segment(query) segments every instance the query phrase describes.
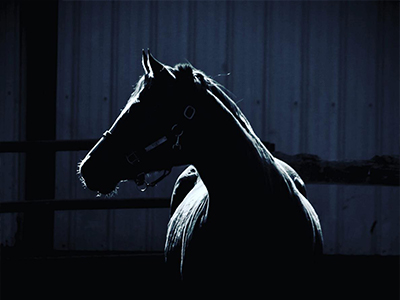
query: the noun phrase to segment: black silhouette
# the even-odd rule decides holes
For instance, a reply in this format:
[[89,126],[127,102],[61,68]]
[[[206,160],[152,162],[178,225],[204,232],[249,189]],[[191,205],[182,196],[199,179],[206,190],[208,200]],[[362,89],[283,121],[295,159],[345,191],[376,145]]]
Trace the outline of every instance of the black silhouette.
[[[244,115],[219,84],[189,64],[179,64],[173,67],[162,64],[149,53],[143,52],[142,61],[145,73],[140,79],[126,106],[114,123],[82,161],[79,167],[79,172],[85,185],[90,189],[105,194],[111,193],[121,180],[133,180],[144,190],[149,186],[153,186],[170,173],[172,166],[190,165],[177,180],[171,200],[171,217],[168,227],[165,248],[166,261],[171,273],[170,279],[182,280],[186,287],[209,287],[219,292],[232,291],[250,291],[259,296],[264,291],[298,295],[302,291],[308,291],[314,283],[311,277],[315,272],[312,268],[315,257],[322,253],[322,233],[317,214],[307,199],[304,183],[295,171],[285,163],[273,157],[258,138]],[[163,175],[153,182],[146,182],[145,174],[155,171],[164,171]]]

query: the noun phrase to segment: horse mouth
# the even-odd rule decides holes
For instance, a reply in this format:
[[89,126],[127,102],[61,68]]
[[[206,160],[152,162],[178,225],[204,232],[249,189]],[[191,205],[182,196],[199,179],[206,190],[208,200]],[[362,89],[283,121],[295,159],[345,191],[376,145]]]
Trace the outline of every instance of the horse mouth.
[[99,194],[106,195],[114,195],[118,187],[119,180],[112,181],[108,182],[94,181],[89,180],[80,174],[79,173],[79,177],[82,184],[84,188],[86,188],[92,191],[98,192]]
[[100,188],[96,190],[97,192],[103,195],[113,195],[115,194],[117,190],[118,184],[112,186],[111,185],[109,186],[105,186]]
[[118,185],[118,181],[117,183],[99,183],[95,184],[88,182],[85,181],[84,184],[89,190],[95,191],[101,194],[106,195],[113,194],[116,190]]

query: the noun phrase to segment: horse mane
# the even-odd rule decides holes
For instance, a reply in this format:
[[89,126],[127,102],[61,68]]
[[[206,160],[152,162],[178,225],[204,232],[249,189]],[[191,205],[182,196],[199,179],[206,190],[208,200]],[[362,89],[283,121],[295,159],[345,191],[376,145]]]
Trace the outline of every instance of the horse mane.
[[176,209],[169,220],[166,238],[165,251],[166,253],[170,252],[175,248],[180,249],[180,255],[179,262],[181,275],[184,267],[184,261],[189,243],[192,239],[196,226],[202,227],[207,222],[209,207],[209,195],[207,189],[198,176],[193,188],[192,188],[179,205],[179,209]]
[[[206,187],[199,177],[193,188],[186,196],[172,215],[169,222],[166,240],[165,249],[166,253],[172,252],[174,248],[180,249],[180,271],[182,275],[187,247],[193,236],[196,226],[202,227],[207,222],[209,206],[209,195]],[[189,64],[179,64],[170,70],[176,77],[182,89],[189,89],[195,87],[204,91],[210,91],[214,96],[218,98],[225,107],[236,119],[244,131],[245,131],[252,137],[254,142],[262,144],[256,135],[247,119],[233,100],[224,91],[225,88],[219,83],[191,65]],[[178,178],[177,183],[183,178]]]

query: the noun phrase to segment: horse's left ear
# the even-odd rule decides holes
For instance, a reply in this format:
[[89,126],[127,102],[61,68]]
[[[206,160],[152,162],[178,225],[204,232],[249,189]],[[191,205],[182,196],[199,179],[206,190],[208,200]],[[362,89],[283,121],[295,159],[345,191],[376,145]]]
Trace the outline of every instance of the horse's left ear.
[[147,54],[146,54],[144,49],[142,49],[142,65],[146,75],[150,73],[150,71],[148,65],[148,58]]
[[147,58],[148,67],[150,71],[150,73],[152,72],[154,77],[158,76],[162,71],[166,71],[169,75],[175,79],[175,77],[168,69],[168,68],[156,59],[154,57],[150,52],[150,50],[148,50],[148,60]]

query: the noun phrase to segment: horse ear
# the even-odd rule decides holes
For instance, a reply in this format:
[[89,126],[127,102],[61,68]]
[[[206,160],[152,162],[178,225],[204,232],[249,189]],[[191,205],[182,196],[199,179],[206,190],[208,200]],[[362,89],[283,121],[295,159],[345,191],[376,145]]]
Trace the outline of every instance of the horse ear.
[[145,72],[145,74],[151,73],[150,72],[148,65],[148,56],[146,54],[144,49],[142,49],[142,65]]
[[164,65],[153,57],[153,56],[150,52],[150,50],[148,50],[148,66],[151,72],[152,71],[154,75],[155,76],[161,72],[164,68]]
[[166,66],[160,62],[156,59],[154,57],[150,52],[149,48],[148,50],[148,58],[147,63],[148,61],[148,66],[150,73],[152,72],[154,77],[158,76],[162,71],[167,71],[162,74],[167,74],[174,79],[176,79],[175,78],[174,74],[170,72],[168,68],[164,67]]

